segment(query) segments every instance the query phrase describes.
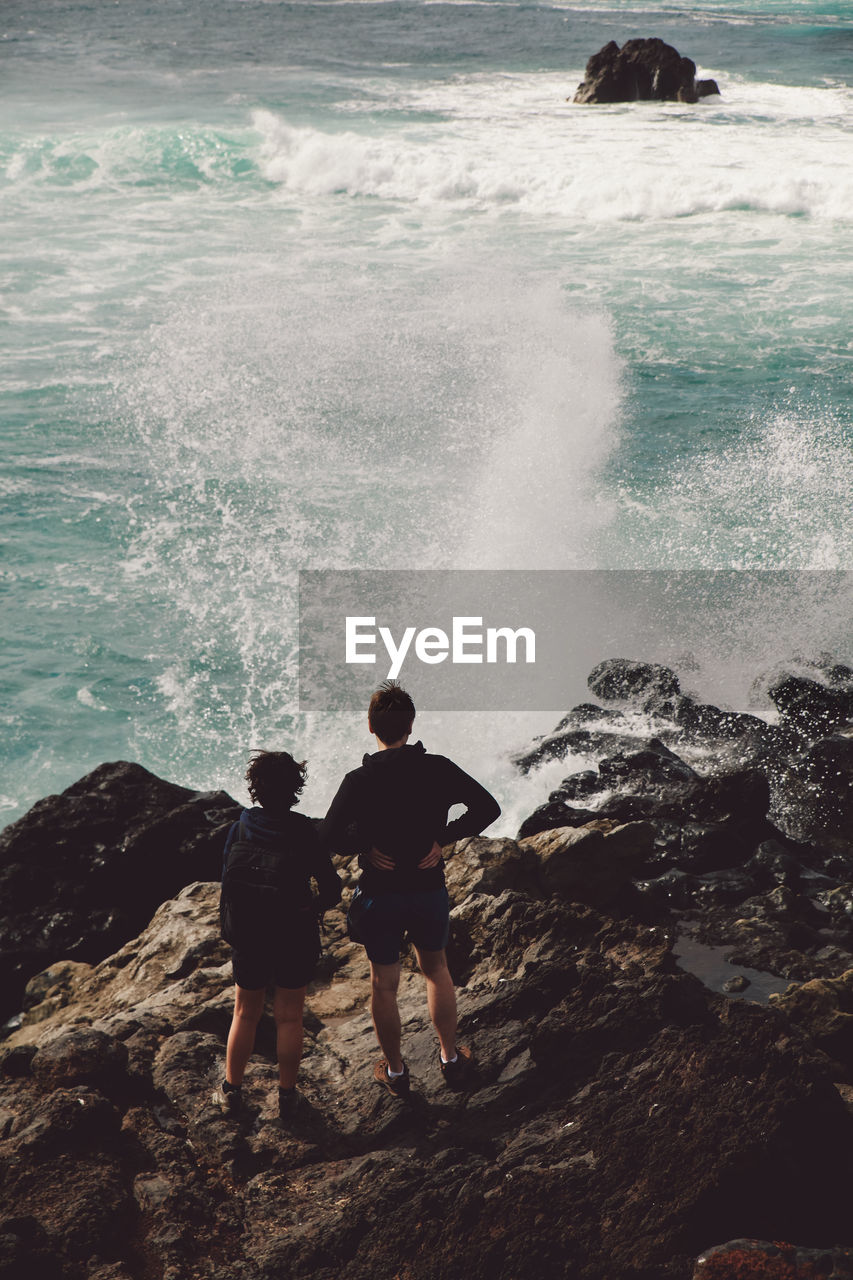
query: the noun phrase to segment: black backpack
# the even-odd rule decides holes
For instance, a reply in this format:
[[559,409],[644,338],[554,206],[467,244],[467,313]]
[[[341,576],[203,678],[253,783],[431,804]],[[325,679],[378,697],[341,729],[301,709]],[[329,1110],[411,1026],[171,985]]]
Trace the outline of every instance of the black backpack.
[[234,948],[257,949],[259,944],[272,943],[285,931],[299,924],[313,924],[315,917],[309,879],[311,871],[308,859],[298,851],[281,846],[237,838],[229,847],[222,883],[220,898],[220,922],[222,938]]

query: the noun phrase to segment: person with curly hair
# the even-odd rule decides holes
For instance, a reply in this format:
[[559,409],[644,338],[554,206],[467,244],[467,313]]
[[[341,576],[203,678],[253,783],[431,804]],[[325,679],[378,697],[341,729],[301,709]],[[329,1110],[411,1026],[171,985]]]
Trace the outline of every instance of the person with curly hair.
[[[303,1047],[303,1010],[307,984],[312,977],[320,952],[320,917],[341,899],[341,884],[328,853],[323,850],[313,820],[292,810],[305,784],[307,769],[287,752],[256,751],[245,775],[253,807],[245,810],[230,829],[225,845],[220,909],[223,937],[231,944],[235,993],[234,1011],[226,1049],[225,1077],[216,1092],[216,1101],[232,1116],[243,1110],[242,1082],[264,1006],[267,988],[274,985],[273,1003],[279,1076],[279,1116],[284,1123],[292,1118],[297,1105],[296,1080]],[[318,897],[312,895],[311,879],[317,883]]]

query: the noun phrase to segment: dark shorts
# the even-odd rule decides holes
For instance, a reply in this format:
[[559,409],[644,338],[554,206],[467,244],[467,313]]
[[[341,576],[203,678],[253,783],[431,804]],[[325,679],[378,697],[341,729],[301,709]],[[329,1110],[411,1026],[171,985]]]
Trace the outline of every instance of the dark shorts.
[[274,945],[255,948],[232,948],[233,979],[236,985],[248,990],[257,990],[272,985],[296,990],[307,985],[314,973],[321,949],[318,927],[312,917],[311,923],[276,941]]
[[375,964],[390,965],[398,961],[406,937],[418,950],[441,951],[447,946],[449,934],[449,901],[446,888],[442,887],[436,890],[387,893],[371,896],[356,888],[347,917],[350,937],[364,945],[369,959]]

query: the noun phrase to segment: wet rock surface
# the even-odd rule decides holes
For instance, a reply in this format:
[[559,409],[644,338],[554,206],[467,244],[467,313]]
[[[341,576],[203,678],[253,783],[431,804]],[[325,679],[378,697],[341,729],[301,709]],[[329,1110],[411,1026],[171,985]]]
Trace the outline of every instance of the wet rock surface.
[[654,100],[672,100],[687,103],[696,103],[700,97],[720,92],[714,80],[696,80],[696,65],[690,58],[682,57],[674,47],[657,38],[630,39],[621,47],[612,40],[590,58],[586,67],[584,81],[579,85],[574,97],[575,103],[611,103]]
[[583,750],[591,765],[566,777],[522,824],[519,837],[568,826],[585,831],[593,822],[647,822],[654,830],[653,846],[643,869],[634,871],[634,885],[645,905],[629,904],[647,920],[681,919],[693,923],[698,940],[714,946],[729,946],[737,963],[797,980],[836,975],[853,966],[853,898],[853,678],[848,668],[827,662],[812,665],[807,676],[774,674],[763,687],[769,714],[779,709],[776,722],[703,704],[684,692],[675,673],[656,665],[614,658],[597,666],[589,677],[590,688],[606,705],[585,704],[566,715],[554,731],[515,759],[522,772],[578,756],[577,725],[582,719],[588,738]]
[[[273,1023],[265,1015],[246,1079],[247,1113],[233,1121],[214,1102],[233,1001],[229,953],[217,936],[218,885],[205,878],[174,890],[137,934],[100,958],[51,956],[22,989],[21,1024],[0,1046],[0,1275],[112,1280],[446,1279],[716,1280],[720,1277],[848,1275],[853,1162],[853,861],[835,777],[822,790],[812,773],[806,818],[780,794],[778,780],[848,733],[841,701],[828,720],[769,723],[696,703],[671,673],[624,662],[596,668],[594,694],[612,701],[569,711],[551,740],[593,726],[597,745],[515,838],[465,840],[445,852],[453,912],[448,957],[459,991],[462,1042],[473,1047],[477,1066],[465,1092],[449,1092],[441,1076],[421,978],[410,956],[404,962],[399,1001],[414,1098],[402,1104],[371,1081],[377,1052],[368,1009],[369,971],[362,949],[347,940],[343,910],[327,913],[325,953],[308,997],[301,1108],[289,1128],[278,1124]],[[731,996],[713,992],[675,960],[686,936],[752,968],[726,977]],[[757,970],[777,975],[781,994],[761,997]],[[827,837],[805,837],[803,824],[819,811]],[[352,888],[356,865],[339,858],[343,880]],[[522,765],[553,771],[556,753]],[[828,689],[847,690],[843,672]]]

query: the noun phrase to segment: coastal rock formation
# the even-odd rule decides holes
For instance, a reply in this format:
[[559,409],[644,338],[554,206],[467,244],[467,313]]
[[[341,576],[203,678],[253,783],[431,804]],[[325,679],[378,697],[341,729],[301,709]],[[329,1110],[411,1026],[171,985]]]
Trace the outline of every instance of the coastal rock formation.
[[629,39],[621,48],[612,40],[588,60],[584,79],[573,96],[576,103],[610,103],[653,100],[673,100],[685,103],[696,103],[701,97],[720,92],[714,80],[695,80],[696,64],[659,38]]
[[225,830],[240,809],[224,792],[200,793],[161,780],[137,764],[118,762],[102,765],[57,796],[46,797],[0,834],[0,1022],[20,1009],[26,980],[58,960],[95,962],[110,954],[144,927],[157,907],[190,882],[219,877]]
[[701,1250],[749,1230],[762,1237],[842,1238],[853,1188],[853,1121],[818,1052],[779,1013],[713,996],[674,963],[666,931],[609,920],[587,907],[517,893],[471,894],[454,909],[451,956],[462,991],[462,1034],[476,1051],[477,1074],[469,1093],[447,1093],[437,1069],[421,979],[407,962],[401,986],[401,1009],[416,1097],[406,1106],[372,1084],[370,1067],[376,1052],[367,1008],[368,978],[362,952],[346,939],[341,912],[330,913],[326,975],[309,991],[302,1115],[288,1131],[277,1123],[272,1026],[264,1020],[245,1086],[255,1111],[239,1123],[225,1119],[210,1100],[221,1070],[231,999],[228,953],[217,938],[217,885],[199,882],[160,907],[149,927],[112,957],[69,975],[69,1004],[40,1016],[34,1005],[2,1056],[0,1267],[4,1275],[40,1274],[60,1280],[154,1276],[180,1280],[291,1276],[296,1280],[364,1280],[380,1275],[521,1280],[568,1274],[587,1280],[644,1275],[687,1279]]
[[[32,850],[68,884],[77,855],[98,884],[97,845],[124,853],[123,869],[135,886],[145,879],[156,831],[172,832],[169,897],[111,953],[48,956],[20,992],[20,1024],[0,1046],[0,1277],[58,1280],[307,1280],[438,1280],[470,1274],[473,1279],[710,1280],[849,1274],[853,1177],[853,846],[849,838],[849,674],[813,672],[817,690],[776,673],[763,686],[778,696],[779,724],[698,703],[667,669],[613,659],[593,672],[590,691],[606,705],[582,704],[521,759],[527,772],[577,751],[575,734],[586,733],[587,767],[562,781],[514,839],[468,839],[445,851],[452,910],[448,959],[460,990],[461,1038],[475,1050],[476,1073],[463,1094],[445,1089],[415,959],[405,957],[399,997],[414,1098],[404,1105],[371,1082],[376,1049],[369,1013],[369,966],[347,935],[343,909],[327,912],[324,954],[308,996],[301,1113],[288,1129],[278,1124],[273,1021],[263,1018],[245,1086],[251,1109],[235,1122],[214,1105],[233,999],[229,953],[218,934],[218,859],[232,801],[182,791],[128,765],[129,802],[108,765],[69,791],[86,799],[92,825],[61,796],[10,828],[8,848],[35,822]],[[730,971],[713,991],[686,969],[684,937],[764,973]],[[195,850],[210,877],[180,887]],[[357,877],[356,860],[336,858],[348,896]],[[794,981],[767,1003],[766,973]],[[41,937],[42,918],[23,914],[26,923]],[[131,919],[126,896],[112,906]]]
[[853,966],[850,924],[853,859],[853,672],[834,663],[812,668],[815,676],[775,675],[764,691],[780,710],[779,724],[704,704],[682,691],[675,673],[657,665],[614,658],[598,665],[588,678],[591,691],[607,705],[585,703],[569,712],[552,732],[517,758],[518,768],[527,773],[542,764],[583,752],[594,765],[568,776],[522,824],[519,837],[569,827],[585,829],[595,822],[650,823],[655,835],[643,867],[633,867],[634,885],[641,902],[622,895],[622,909],[651,921],[678,918],[695,926],[694,937],[709,945],[728,946],[735,962],[794,979],[833,977]]

